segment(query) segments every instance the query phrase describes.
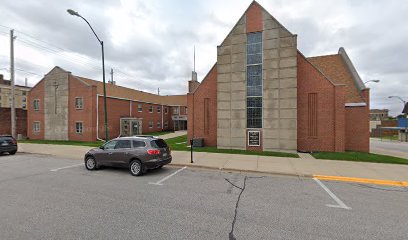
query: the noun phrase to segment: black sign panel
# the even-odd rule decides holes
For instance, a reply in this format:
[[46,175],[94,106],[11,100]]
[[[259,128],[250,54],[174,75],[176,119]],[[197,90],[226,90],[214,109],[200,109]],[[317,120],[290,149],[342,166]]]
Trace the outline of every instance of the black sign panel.
[[260,146],[260,131],[248,131],[248,146]]

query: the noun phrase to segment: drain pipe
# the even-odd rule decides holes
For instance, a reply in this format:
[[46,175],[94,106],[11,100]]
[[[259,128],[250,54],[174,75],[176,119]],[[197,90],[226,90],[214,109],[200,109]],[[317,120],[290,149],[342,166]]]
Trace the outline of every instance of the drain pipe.
[[100,139],[98,133],[99,135],[99,94],[97,94],[96,97],[96,139],[100,141],[105,141],[102,139]]

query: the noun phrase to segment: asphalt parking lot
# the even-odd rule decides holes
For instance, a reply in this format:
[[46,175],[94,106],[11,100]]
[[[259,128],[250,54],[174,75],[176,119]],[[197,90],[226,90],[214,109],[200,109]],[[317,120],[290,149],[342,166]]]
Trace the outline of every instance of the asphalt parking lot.
[[201,169],[167,167],[149,172],[141,177],[132,177],[126,169],[105,168],[97,171],[87,171],[82,162],[45,155],[18,153],[14,156],[0,155],[0,239],[405,239],[408,235],[407,221],[408,211],[408,188],[379,186],[350,183],[327,182],[306,178],[213,171]]

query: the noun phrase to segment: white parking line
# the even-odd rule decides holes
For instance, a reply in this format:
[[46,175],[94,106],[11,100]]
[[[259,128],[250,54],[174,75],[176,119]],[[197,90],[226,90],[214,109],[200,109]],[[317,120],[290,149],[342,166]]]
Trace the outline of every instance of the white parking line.
[[332,192],[319,180],[315,178],[312,178],[335,200],[338,205],[325,204],[327,205],[325,206],[337,208],[341,208],[349,210],[352,208],[346,205]]
[[49,171],[55,172],[60,170],[65,169],[71,168],[83,165],[83,163],[79,164],[77,164],[64,167],[53,169],[52,169]]
[[166,181],[166,180],[180,172],[187,168],[187,166],[186,166],[182,168],[173,173],[168,176],[165,177],[157,182],[153,183],[154,182],[149,182],[149,184],[158,185],[163,185],[162,182]]

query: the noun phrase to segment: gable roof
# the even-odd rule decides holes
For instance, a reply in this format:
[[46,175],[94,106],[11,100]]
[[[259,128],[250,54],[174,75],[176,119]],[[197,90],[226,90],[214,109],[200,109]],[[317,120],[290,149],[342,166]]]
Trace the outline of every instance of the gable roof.
[[[111,84],[107,83],[106,86],[106,95],[110,97],[124,98],[129,99],[137,100],[150,103],[173,106],[187,106],[187,95],[171,95],[163,96],[125,87]],[[98,81],[78,76],[73,76],[90,85],[96,86],[97,90],[97,94],[103,95],[103,82]]]
[[314,65],[329,78],[336,84],[345,84],[345,103],[358,103],[365,102],[358,87],[357,86],[352,74],[349,69],[347,65],[343,60],[343,57],[339,54],[334,54],[332,55],[328,55],[312,57],[306,59]]

